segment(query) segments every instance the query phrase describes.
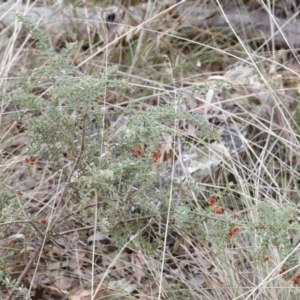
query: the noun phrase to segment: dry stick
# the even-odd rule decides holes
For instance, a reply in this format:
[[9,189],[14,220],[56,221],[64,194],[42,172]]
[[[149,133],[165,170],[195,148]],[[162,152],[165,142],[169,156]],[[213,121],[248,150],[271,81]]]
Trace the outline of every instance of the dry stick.
[[55,233],[53,234],[54,238],[56,236],[61,236],[71,234],[75,232],[87,230],[93,229],[94,227],[94,225],[90,225],[92,226],[88,226],[80,228],[73,229],[57,233]]
[[[25,268],[21,274],[18,278],[16,283],[20,283],[29,271],[33,263],[42,247],[42,244],[40,244],[35,250]],[[6,299],[7,300],[11,300],[15,292],[15,290],[14,288]]]
[[[70,182],[81,157],[84,150],[85,129],[85,118],[83,118],[83,122],[82,137],[80,150],[78,155],[75,161],[70,173],[68,177],[65,185],[62,190],[60,199],[57,204],[54,214],[55,215],[58,210],[61,203],[66,190],[68,185]],[[63,212],[66,206],[68,201],[67,200],[62,210],[59,215],[55,218],[55,216],[52,220],[50,225],[49,223],[48,231],[50,231],[53,227],[57,220],[59,219]]]
[[[81,228],[58,232],[53,234],[54,238],[56,236],[61,236],[70,234],[79,231],[89,230],[95,228],[93,227],[95,226],[92,225],[84,227]],[[134,218],[126,219],[126,221],[122,220],[117,223],[117,225],[124,225],[124,223],[130,222],[134,222],[142,220],[153,219],[156,215],[154,214],[152,215],[148,215]],[[217,217],[211,216],[207,214],[203,214],[196,212],[191,212],[189,213],[209,219],[216,220],[222,222],[228,223],[228,220]],[[196,222],[186,221],[185,224],[193,224],[198,225],[200,224]],[[237,226],[244,226],[242,225],[244,224],[235,222],[234,224]],[[162,213],[161,216],[165,216],[169,213],[165,212],[167,213]],[[171,211],[171,215],[172,214],[176,211]]]
[[146,227],[146,226],[134,235],[129,238],[128,240],[119,251],[106,270],[103,274],[101,279],[93,295],[91,295],[91,300],[95,300],[95,296],[98,294],[103,283],[106,278],[111,270],[115,265],[117,261],[125,249]]
[[5,226],[21,223],[30,223],[33,221],[29,220],[15,220],[15,221],[0,223],[0,228],[1,226]]
[[[167,211],[167,217],[165,227],[166,225],[163,246],[162,257],[160,274],[159,283],[158,300],[161,300],[162,290],[164,275],[163,270],[164,272],[164,268],[166,256],[167,244],[168,232],[171,214],[171,204],[173,200],[173,184],[171,184],[170,189],[168,206]],[[168,56],[165,56],[167,62],[171,71],[171,75],[173,83],[174,91],[174,111],[176,115],[178,109],[177,96],[177,91],[173,74],[173,70],[169,59]],[[171,179],[172,183],[174,181],[175,167],[175,160],[173,160]],[[174,149],[176,148],[176,144],[178,143],[176,136],[175,134],[173,143]],[[177,123],[177,119],[175,119],[174,123],[175,133],[178,127]]]

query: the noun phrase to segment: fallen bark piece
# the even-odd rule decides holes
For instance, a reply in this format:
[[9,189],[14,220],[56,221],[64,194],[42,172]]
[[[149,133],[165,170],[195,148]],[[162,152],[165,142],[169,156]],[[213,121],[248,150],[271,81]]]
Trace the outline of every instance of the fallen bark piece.
[[[274,40],[275,45],[279,47],[288,47],[288,43],[291,47],[300,47],[300,20],[295,18],[293,19],[286,19],[270,16],[268,12],[261,7],[259,9],[244,5],[237,6],[232,4],[222,6],[223,14],[215,2],[206,4],[201,1],[185,1],[182,5],[178,5],[176,8],[181,25],[186,26],[208,29],[212,32],[222,31],[225,34],[234,34],[228,23],[228,21],[242,40],[251,40],[267,42]],[[132,7],[125,10],[117,6],[111,6],[103,8],[75,8],[67,7],[59,9],[51,7],[29,7],[24,5],[14,4],[8,2],[0,5],[0,30],[15,25],[15,12],[27,16],[30,21],[44,29],[47,35],[55,36],[55,41],[62,37],[66,38],[70,36],[77,41],[78,34],[81,39],[88,39],[90,30],[95,30],[99,32],[104,32],[100,29],[106,28],[110,31],[117,32],[119,27],[123,25],[129,25],[128,30],[132,26],[140,24],[148,14],[146,12],[155,4],[148,3],[147,6],[143,4]],[[170,6],[176,2],[170,0],[168,4]],[[199,34],[198,30],[195,30],[195,36]],[[169,13],[173,13],[172,9]]]

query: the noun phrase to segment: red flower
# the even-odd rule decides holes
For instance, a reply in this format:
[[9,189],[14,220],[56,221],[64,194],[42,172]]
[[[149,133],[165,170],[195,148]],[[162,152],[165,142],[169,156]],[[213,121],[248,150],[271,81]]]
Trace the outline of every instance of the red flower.
[[213,206],[215,203],[216,202],[214,198],[210,198],[208,201],[208,205],[211,206]]
[[279,274],[282,274],[286,271],[284,267],[283,266],[281,270],[279,270]]
[[298,283],[300,278],[300,274],[296,276],[293,281],[294,285],[298,285]]
[[219,215],[223,214],[223,209],[221,207],[217,207],[213,209],[213,211],[214,213]]
[[233,237],[235,233],[237,233],[241,230],[237,227],[235,228],[231,231],[229,231],[228,235],[230,236],[228,237]]
[[41,219],[41,223],[43,224],[47,224],[47,220],[45,219]]
[[130,152],[134,155],[133,156],[137,158],[141,156],[142,154],[142,149],[140,148],[130,148]]
[[37,157],[32,158],[30,161],[31,166],[32,165],[37,161]]
[[153,160],[154,162],[158,162],[162,154],[161,152],[156,152],[154,153],[153,154]]
[[32,158],[30,158],[30,159],[26,157],[24,160],[25,163],[30,163],[28,164],[32,165],[36,162],[37,158],[36,157]]

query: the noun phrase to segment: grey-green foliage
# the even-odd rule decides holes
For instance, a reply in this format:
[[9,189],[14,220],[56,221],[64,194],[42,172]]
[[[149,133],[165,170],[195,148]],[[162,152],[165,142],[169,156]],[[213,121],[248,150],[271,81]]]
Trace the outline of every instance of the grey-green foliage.
[[[126,82],[113,78],[117,70],[115,66],[108,67],[105,71],[98,76],[92,76],[80,70],[69,61],[75,44],[70,44],[57,53],[50,48],[41,30],[32,24],[24,17],[18,16],[25,26],[30,28],[44,59],[44,65],[32,71],[23,70],[19,87],[15,89],[9,100],[21,108],[18,118],[23,118],[26,129],[31,137],[28,152],[30,156],[47,160],[53,171],[63,170],[63,180],[67,180],[70,170],[67,166],[75,164],[76,168],[73,178],[68,184],[68,191],[73,195],[69,210],[76,206],[84,207],[90,198],[100,199],[100,219],[109,216],[110,227],[114,230],[113,224],[118,226],[120,220],[131,218],[133,214],[154,214],[159,218],[166,211],[170,197],[169,189],[172,184],[169,173],[164,164],[156,163],[157,171],[153,175],[153,154],[160,151],[162,133],[168,133],[173,139],[180,137],[179,124],[182,120],[193,122],[202,128],[202,133],[217,138],[217,134],[213,128],[198,116],[184,111],[179,111],[174,106],[180,99],[172,100],[161,106],[138,111],[130,101],[127,107],[120,107],[112,111],[105,111],[103,105],[106,101],[107,93],[112,90],[120,94],[128,88]],[[112,113],[126,116],[128,120],[126,130],[122,131],[119,135],[115,135],[116,128],[107,126],[105,122],[105,117],[109,118]],[[182,214],[178,212],[175,217],[179,223],[183,222]],[[158,185],[162,175],[165,180],[164,189]],[[139,149],[140,155],[134,155],[135,149]],[[138,226],[144,225],[136,223],[133,230]]]
[[[90,129],[91,123],[95,118],[98,122],[98,126],[103,126],[101,110],[98,104],[97,99],[104,97],[105,90],[116,86],[116,81],[107,79],[116,71],[116,67],[110,67],[105,74],[101,74],[98,78],[94,78],[86,74],[75,70],[73,66],[65,63],[68,59],[68,55],[72,47],[69,47],[59,55],[50,53],[47,59],[47,64],[30,74],[23,72],[21,83],[19,88],[11,98],[11,101],[25,108],[25,113],[28,117],[28,129],[32,134],[31,153],[36,152],[42,142],[54,146],[57,142],[61,148],[69,146],[71,151],[75,151],[80,141],[83,128],[88,135]],[[32,88],[47,80],[49,87],[42,97],[32,93]],[[48,157],[52,153],[47,153]]]
[[175,217],[175,222],[176,226],[180,227],[184,226],[184,221],[185,223],[187,219],[190,219],[190,207],[186,205],[179,205],[176,210]]
[[[5,271],[0,270],[0,278],[1,288],[0,293],[1,299],[5,299],[4,298],[4,296],[5,295],[1,295],[1,290],[4,290],[4,286],[8,295],[13,289],[15,292],[15,297],[21,297],[25,300],[30,299],[30,294],[29,294],[27,289],[19,282],[15,279],[12,279],[10,275]],[[0,262],[0,268],[1,266],[1,260]]]
[[295,205],[287,204],[283,204],[281,209],[275,210],[266,203],[261,203],[257,209],[259,214],[259,218],[257,222],[248,224],[250,230],[258,235],[257,242],[258,240],[257,247],[258,248],[255,259],[262,260],[268,251],[269,245],[277,246],[281,261],[285,259],[289,256],[289,258],[285,264],[286,269],[292,268],[296,265],[298,260],[298,256],[296,252],[290,256],[289,255],[293,250],[293,246],[290,241],[288,233],[294,230],[298,230],[299,232],[300,227],[297,221],[292,220],[292,215],[297,211]]

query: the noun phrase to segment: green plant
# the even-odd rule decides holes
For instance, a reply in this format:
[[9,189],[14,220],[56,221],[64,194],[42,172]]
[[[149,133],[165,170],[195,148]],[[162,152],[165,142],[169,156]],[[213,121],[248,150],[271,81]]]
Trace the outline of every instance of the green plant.
[[[23,70],[18,84],[9,92],[2,94],[4,106],[10,112],[1,114],[6,132],[0,137],[5,149],[15,138],[23,141],[7,153],[2,168],[0,199],[2,235],[0,241],[1,269],[9,269],[13,258],[20,263],[17,269],[1,273],[2,287],[10,291],[10,299],[22,284],[29,289],[21,291],[27,296],[32,292],[34,284],[50,288],[62,297],[74,294],[89,297],[118,299],[138,295],[170,299],[237,299],[250,297],[260,288],[260,297],[275,297],[278,283],[285,287],[277,293],[283,299],[298,283],[297,247],[290,242],[290,236],[299,232],[297,199],[298,169],[296,151],[299,147],[292,131],[280,132],[281,120],[292,122],[292,118],[286,117],[284,109],[274,110],[270,117],[267,104],[275,107],[280,84],[266,87],[261,83],[274,80],[258,62],[252,61],[252,66],[238,65],[218,76],[188,89],[177,89],[170,61],[164,57],[159,57],[154,69],[168,68],[173,86],[159,85],[162,96],[154,105],[139,102],[130,81],[121,80],[116,66],[105,66],[100,74],[96,76],[72,63],[77,44],[69,44],[58,53],[53,50],[41,30],[24,17],[17,16],[30,30],[42,57],[43,65],[33,70]],[[191,149],[211,151],[220,138],[214,127],[197,114],[181,109],[195,98],[204,103],[205,111],[212,108],[214,117],[224,112],[226,124],[242,124],[246,129],[244,153],[227,155],[219,164],[219,179],[213,169],[210,183],[198,181],[177,166],[185,164],[181,155]],[[1,246],[2,237],[9,236],[11,231],[22,232],[26,238],[21,247]],[[143,47],[131,47],[137,55],[125,69],[143,65]],[[237,101],[243,111],[229,111],[225,106]],[[139,95],[152,95],[152,90],[144,84],[144,90]],[[200,130],[184,130],[186,122]],[[17,125],[19,132],[9,135]],[[135,42],[143,44],[143,36]],[[214,102],[213,95],[222,100]],[[217,268],[218,277],[211,271]],[[296,105],[296,122],[299,113]],[[114,101],[107,101],[114,94]],[[125,281],[129,277],[134,283]],[[163,81],[170,79],[163,75]],[[169,35],[173,39],[181,38]]]

